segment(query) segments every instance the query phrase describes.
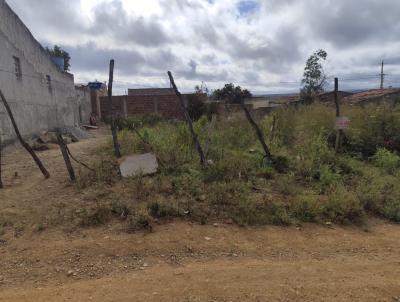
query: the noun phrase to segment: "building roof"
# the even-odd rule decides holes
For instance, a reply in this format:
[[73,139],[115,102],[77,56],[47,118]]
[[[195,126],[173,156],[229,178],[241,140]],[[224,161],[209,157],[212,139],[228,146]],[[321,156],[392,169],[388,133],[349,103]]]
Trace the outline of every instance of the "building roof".
[[142,89],[128,89],[128,95],[132,96],[134,95],[143,96],[143,95],[147,96],[151,96],[170,95],[175,95],[175,93],[173,89],[171,88],[146,88]]
[[[335,91],[326,91],[328,92],[323,92],[318,94],[317,96],[319,97],[323,96],[327,96],[331,95],[335,93]],[[351,95],[354,93],[339,90],[338,93],[340,94],[344,94]]]
[[392,94],[400,94],[400,89],[372,89],[374,90],[369,90],[358,93],[353,94],[344,98],[343,97],[343,102],[353,103],[357,103],[366,101],[378,98],[380,98],[388,96]]

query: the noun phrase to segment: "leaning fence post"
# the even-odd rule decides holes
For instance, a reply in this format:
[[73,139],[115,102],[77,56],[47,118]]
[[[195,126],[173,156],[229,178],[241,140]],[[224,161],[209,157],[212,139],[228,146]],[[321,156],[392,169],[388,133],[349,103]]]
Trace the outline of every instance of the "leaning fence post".
[[182,95],[179,91],[175,83],[172,73],[168,70],[168,74],[170,81],[170,82],[180,102],[181,106],[183,112],[190,130],[192,137],[194,143],[199,154],[200,160],[200,162],[203,168],[207,166],[207,163],[205,155],[200,143],[197,135],[194,130],[192,120],[185,105]]
[[44,178],[49,178],[50,176],[49,172],[46,169],[38,157],[30,146],[23,139],[20,133],[17,125],[11,110],[1,90],[0,91],[0,97],[5,107],[13,126],[15,133],[17,136],[21,144],[27,151],[32,157],[44,176],[46,177]]
[[242,99],[240,103],[242,108],[244,111],[249,122],[252,126],[253,127],[260,142],[264,150],[265,158],[270,159],[271,161],[272,157],[271,154],[267,145],[264,139],[264,135],[261,129],[254,120],[251,115],[249,111],[244,102],[244,99]]
[[113,84],[114,64],[114,59],[110,60],[109,72],[108,93],[108,97],[111,114],[111,129],[113,141],[114,151],[115,156],[118,158],[122,157],[121,156],[120,147],[118,140],[117,133],[117,129],[115,116],[113,108],[112,94]]
[[[334,98],[336,109],[336,118],[339,118],[340,116],[340,105],[338,97],[338,78],[335,78],[335,85]],[[343,133],[343,131],[342,129],[338,129],[337,132],[335,146],[335,151],[338,153],[340,151]]]
[[0,132],[0,189],[4,188],[3,187],[2,178],[2,172],[1,174],[2,170],[2,136]]
[[56,134],[58,143],[64,160],[71,180],[73,183],[76,180],[74,170],[72,166],[64,140],[62,137],[61,133],[58,129],[56,132]]

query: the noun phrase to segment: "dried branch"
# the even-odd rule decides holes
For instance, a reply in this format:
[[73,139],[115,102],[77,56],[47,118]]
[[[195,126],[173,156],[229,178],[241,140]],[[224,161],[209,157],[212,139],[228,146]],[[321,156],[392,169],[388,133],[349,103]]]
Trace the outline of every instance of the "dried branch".
[[74,157],[70,151],[70,150],[66,144],[66,149],[68,153],[72,160],[89,170],[93,172],[95,172],[95,170],[84,163],[78,160]]

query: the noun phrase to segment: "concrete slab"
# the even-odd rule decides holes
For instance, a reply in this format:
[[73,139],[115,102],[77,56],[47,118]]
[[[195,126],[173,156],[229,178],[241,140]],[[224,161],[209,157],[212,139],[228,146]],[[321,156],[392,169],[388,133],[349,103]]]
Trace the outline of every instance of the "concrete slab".
[[158,164],[156,156],[150,153],[145,154],[135,155],[126,157],[121,163],[120,166],[121,175],[125,178],[135,176],[140,174],[147,175],[156,173],[158,169]]

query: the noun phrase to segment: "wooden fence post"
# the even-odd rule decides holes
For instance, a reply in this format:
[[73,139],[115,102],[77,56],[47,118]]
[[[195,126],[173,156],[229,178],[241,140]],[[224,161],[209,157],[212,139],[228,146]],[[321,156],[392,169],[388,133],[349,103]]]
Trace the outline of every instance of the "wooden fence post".
[[[338,78],[335,78],[335,86],[334,97],[336,109],[336,118],[339,118],[340,116],[340,104],[338,96]],[[337,132],[335,146],[335,151],[338,153],[340,150],[342,141],[343,131],[342,129],[338,129]]]
[[56,133],[58,143],[60,147],[61,152],[67,168],[71,181],[75,183],[76,179],[73,167],[70,160],[66,146],[61,134],[59,130],[57,130]]
[[11,110],[1,90],[0,91],[0,97],[5,107],[13,126],[15,133],[17,136],[21,144],[27,151],[32,157],[44,176],[46,177],[44,178],[49,178],[50,176],[49,172],[46,169],[34,151],[23,139],[20,133],[17,125]]
[[115,116],[113,108],[112,94],[113,84],[114,64],[114,59],[110,60],[109,72],[108,93],[108,97],[111,114],[111,131],[113,140],[114,152],[114,153],[117,158],[121,158],[120,146],[118,141],[117,132],[117,128]]
[[2,178],[2,172],[1,174],[2,170],[2,136],[0,132],[0,189],[4,188],[3,187]]
[[244,102],[244,100],[241,100],[240,105],[241,103],[242,108],[244,111],[249,122],[254,129],[259,140],[264,150],[265,158],[270,159],[271,161],[272,157],[271,154],[267,145],[264,138],[264,135],[261,129],[256,122],[255,122],[250,113]]
[[197,135],[194,130],[192,120],[185,105],[183,98],[176,85],[172,74],[169,70],[168,73],[171,85],[175,92],[179,100],[185,117],[190,130],[193,141],[199,154],[200,159],[200,163],[204,169],[207,165],[207,163],[205,155],[200,143]]

